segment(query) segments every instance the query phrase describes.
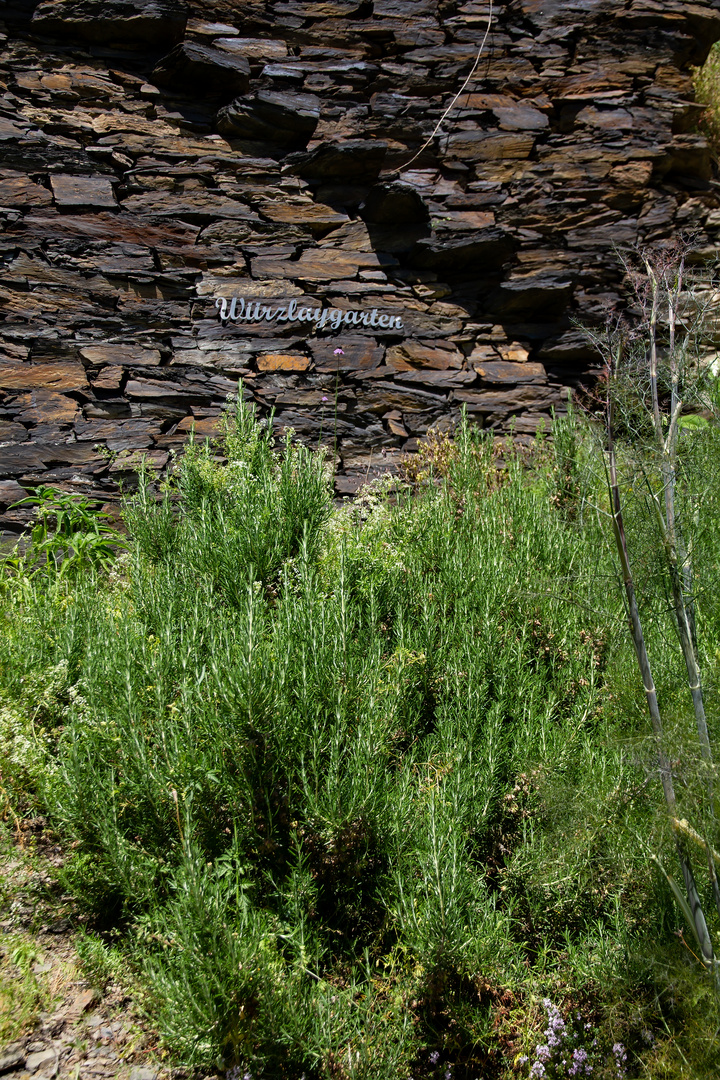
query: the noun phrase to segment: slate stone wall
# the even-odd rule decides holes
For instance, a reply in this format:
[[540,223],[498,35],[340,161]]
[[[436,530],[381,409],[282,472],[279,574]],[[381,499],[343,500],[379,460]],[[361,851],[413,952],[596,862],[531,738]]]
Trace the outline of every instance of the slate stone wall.
[[[340,492],[391,464],[433,425],[454,423],[462,404],[484,426],[530,434],[594,363],[573,320],[598,321],[622,294],[614,245],[666,237],[682,227],[695,228],[698,248],[712,254],[720,218],[720,198],[706,141],[697,134],[690,73],[720,35],[720,0],[515,0],[495,6],[490,38],[473,81],[429,147],[412,161],[471,68],[488,21],[486,0],[197,0],[187,8],[175,0],[10,0],[2,10],[0,173],[2,348],[0,355],[0,510],[40,480],[111,497],[143,455],[159,470],[193,427],[200,436],[214,432],[223,402],[242,377],[248,394],[309,442],[338,440]],[[236,296],[270,306],[366,312],[335,331],[306,322],[220,322],[215,299]],[[3,527],[18,528],[22,514],[4,512]],[[380,315],[402,319],[403,329],[381,327]]]

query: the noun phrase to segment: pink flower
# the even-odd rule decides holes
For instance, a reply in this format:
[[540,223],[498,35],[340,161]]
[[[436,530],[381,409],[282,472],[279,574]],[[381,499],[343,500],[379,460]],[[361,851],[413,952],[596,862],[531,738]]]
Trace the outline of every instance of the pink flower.
[[327,396],[322,396],[322,402],[326,402],[328,400]]
[[336,356],[340,356],[344,355],[344,351],[342,348],[338,348],[334,350],[334,355]]

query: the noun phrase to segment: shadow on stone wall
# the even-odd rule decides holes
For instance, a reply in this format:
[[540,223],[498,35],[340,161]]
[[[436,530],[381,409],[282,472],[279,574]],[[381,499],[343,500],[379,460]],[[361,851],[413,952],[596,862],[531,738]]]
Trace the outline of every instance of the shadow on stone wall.
[[[475,59],[486,25],[486,4],[419,0],[292,2],[210,0],[187,9],[171,0],[47,0],[35,5],[15,0],[5,7],[0,177],[3,271],[0,376],[0,509],[40,480],[114,499],[119,481],[130,483],[142,455],[159,470],[194,428],[200,437],[214,433],[223,404],[240,377],[260,407],[309,442],[338,443],[338,491],[347,492],[415,446],[431,426],[452,426],[463,404],[484,427],[529,435],[563,402],[565,390],[592,377],[593,357],[574,322],[597,322],[625,300],[614,246],[662,239],[685,227],[696,230],[698,259],[715,255],[720,203],[706,141],[696,133],[691,72],[720,34],[720,2],[538,2],[501,4],[477,77],[430,145],[411,164]],[[378,313],[376,318],[315,332],[312,322],[220,322],[215,299],[235,296],[272,306]],[[3,528],[18,529],[21,515],[4,511]]]

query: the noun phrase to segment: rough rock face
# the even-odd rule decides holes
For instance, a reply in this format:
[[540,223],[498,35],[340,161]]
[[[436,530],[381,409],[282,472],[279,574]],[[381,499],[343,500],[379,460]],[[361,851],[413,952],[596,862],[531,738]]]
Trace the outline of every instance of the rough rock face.
[[144,455],[158,469],[190,433],[212,434],[226,396],[242,377],[247,393],[308,441],[338,442],[338,489],[346,491],[396,459],[433,425],[453,423],[462,405],[486,427],[530,433],[594,362],[573,320],[596,322],[618,298],[621,282],[613,245],[658,239],[686,226],[698,230],[698,248],[711,250],[720,220],[720,200],[705,139],[696,134],[690,72],[720,35],[720,0],[513,0],[495,7],[491,34],[476,76],[430,145],[418,153],[474,62],[489,14],[485,0],[194,0],[9,0],[3,11],[0,195],[3,324],[0,360],[0,510],[38,480],[111,495]]

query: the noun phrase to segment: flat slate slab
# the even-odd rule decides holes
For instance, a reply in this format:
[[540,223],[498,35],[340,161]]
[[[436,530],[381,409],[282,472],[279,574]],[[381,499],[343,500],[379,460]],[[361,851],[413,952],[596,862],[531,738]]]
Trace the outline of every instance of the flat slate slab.
[[110,180],[104,177],[82,176],[62,174],[53,174],[50,178],[51,187],[55,203],[60,208],[65,208],[74,210],[87,209],[114,209],[118,206]]

